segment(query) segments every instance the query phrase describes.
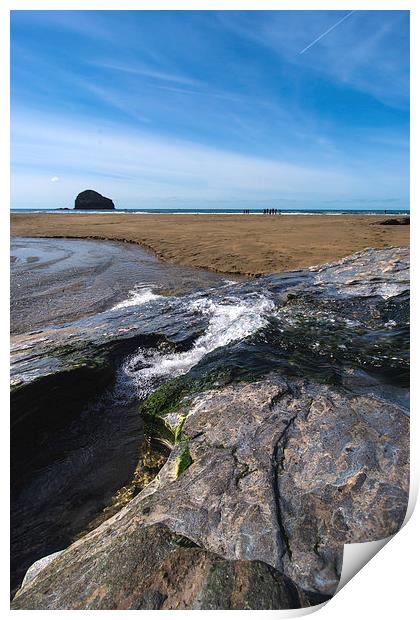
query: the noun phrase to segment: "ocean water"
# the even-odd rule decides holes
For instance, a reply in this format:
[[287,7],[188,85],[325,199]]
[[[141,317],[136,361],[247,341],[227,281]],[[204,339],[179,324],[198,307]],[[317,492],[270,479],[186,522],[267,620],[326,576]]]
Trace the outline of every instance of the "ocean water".
[[[280,208],[274,205],[266,206],[262,204],[261,208],[249,208],[249,215],[263,214],[264,208],[277,208],[282,215],[347,215],[351,214],[370,215],[377,215],[381,214],[394,215],[409,215],[410,209],[334,209],[330,208],[310,209],[302,209]],[[117,209],[111,213],[131,214],[129,213],[172,214],[215,214],[220,215],[224,214],[228,215],[243,214],[244,208],[145,208],[123,209]],[[11,209],[11,213],[61,213],[70,215],[73,213],[81,214],[86,213],[110,213],[110,211],[79,211],[60,209],[23,209]]]

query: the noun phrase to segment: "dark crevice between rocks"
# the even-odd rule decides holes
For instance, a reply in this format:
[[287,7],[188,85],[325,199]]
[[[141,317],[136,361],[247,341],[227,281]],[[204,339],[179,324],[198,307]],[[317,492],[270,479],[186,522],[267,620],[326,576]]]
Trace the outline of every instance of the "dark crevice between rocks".
[[62,361],[63,369],[37,378],[26,383],[19,383],[11,389],[11,472],[12,484],[16,484],[21,476],[26,476],[31,462],[31,454],[39,462],[38,438],[50,434],[76,419],[82,410],[94,405],[96,401],[112,390],[115,383],[116,372],[123,358],[139,347],[155,347],[164,342],[176,350],[176,346],[166,340],[163,336],[156,334],[118,340],[99,345],[88,343],[79,343],[53,347],[48,350],[48,356]]
[[172,541],[177,547],[189,549],[191,548],[202,549],[202,547],[192,540],[183,535],[177,534],[173,534],[172,539]]
[[170,452],[168,445],[160,440],[160,437],[156,437],[145,434],[144,440],[141,446],[139,458],[137,465],[130,479],[114,493],[109,503],[89,522],[85,528],[74,537],[73,541],[78,540],[116,514],[123,508],[149,484],[154,480],[168,459]]
[[288,440],[287,433],[290,427],[294,422],[297,417],[297,414],[290,418],[281,434],[275,443],[272,458],[272,483],[278,528],[278,544],[280,555],[280,561],[286,553],[291,560],[292,556],[292,552],[286,529],[283,523],[282,517],[281,500],[279,488],[279,478],[284,467],[284,451]]
[[155,347],[164,342],[175,350],[175,346],[160,335],[150,335],[95,346],[90,343],[66,345],[49,349],[49,354],[62,361],[65,369],[41,377],[31,382],[17,384],[11,391],[11,587],[13,595],[30,565],[40,558],[62,549],[116,513],[153,480],[166,461],[173,443],[173,437],[165,438],[160,427],[142,421],[138,413],[138,404],[114,405],[111,397],[117,371],[125,357],[139,346]]

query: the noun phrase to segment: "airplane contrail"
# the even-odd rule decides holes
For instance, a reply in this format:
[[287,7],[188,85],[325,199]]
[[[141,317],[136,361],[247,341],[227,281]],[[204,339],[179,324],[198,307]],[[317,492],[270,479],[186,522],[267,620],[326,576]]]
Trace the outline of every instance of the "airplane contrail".
[[299,55],[303,54],[324,37],[355,12],[354,10],[353,10],[348,13],[342,18],[323,33],[313,41],[307,46],[299,52]]

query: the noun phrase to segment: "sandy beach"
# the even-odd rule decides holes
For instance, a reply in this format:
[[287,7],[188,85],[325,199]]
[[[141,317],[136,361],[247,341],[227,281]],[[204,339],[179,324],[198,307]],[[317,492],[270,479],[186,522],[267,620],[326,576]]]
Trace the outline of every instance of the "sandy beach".
[[293,215],[289,216],[133,214],[87,214],[63,213],[59,214],[11,214],[11,236],[88,238],[118,240],[137,243],[153,251],[158,257],[173,263],[204,268],[226,273],[238,273],[252,276],[280,271],[304,268],[338,259],[369,247],[380,248],[409,244],[409,226],[386,226],[373,224],[389,217],[385,215]]

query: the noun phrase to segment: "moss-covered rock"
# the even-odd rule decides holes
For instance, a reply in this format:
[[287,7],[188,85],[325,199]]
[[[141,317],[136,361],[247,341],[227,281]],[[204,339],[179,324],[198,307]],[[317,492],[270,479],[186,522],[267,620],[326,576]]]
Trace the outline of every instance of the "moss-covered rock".
[[235,367],[224,366],[219,353],[212,352],[208,355],[195,367],[185,375],[170,380],[166,382],[150,394],[140,405],[140,412],[142,416],[163,417],[172,412],[180,410],[181,404],[184,409],[195,395],[213,388],[218,388],[239,381],[255,381],[259,374],[251,371],[242,373]]
[[179,454],[176,465],[176,478],[179,478],[188,468],[193,462],[189,449],[188,442],[184,441],[182,445],[182,449]]

